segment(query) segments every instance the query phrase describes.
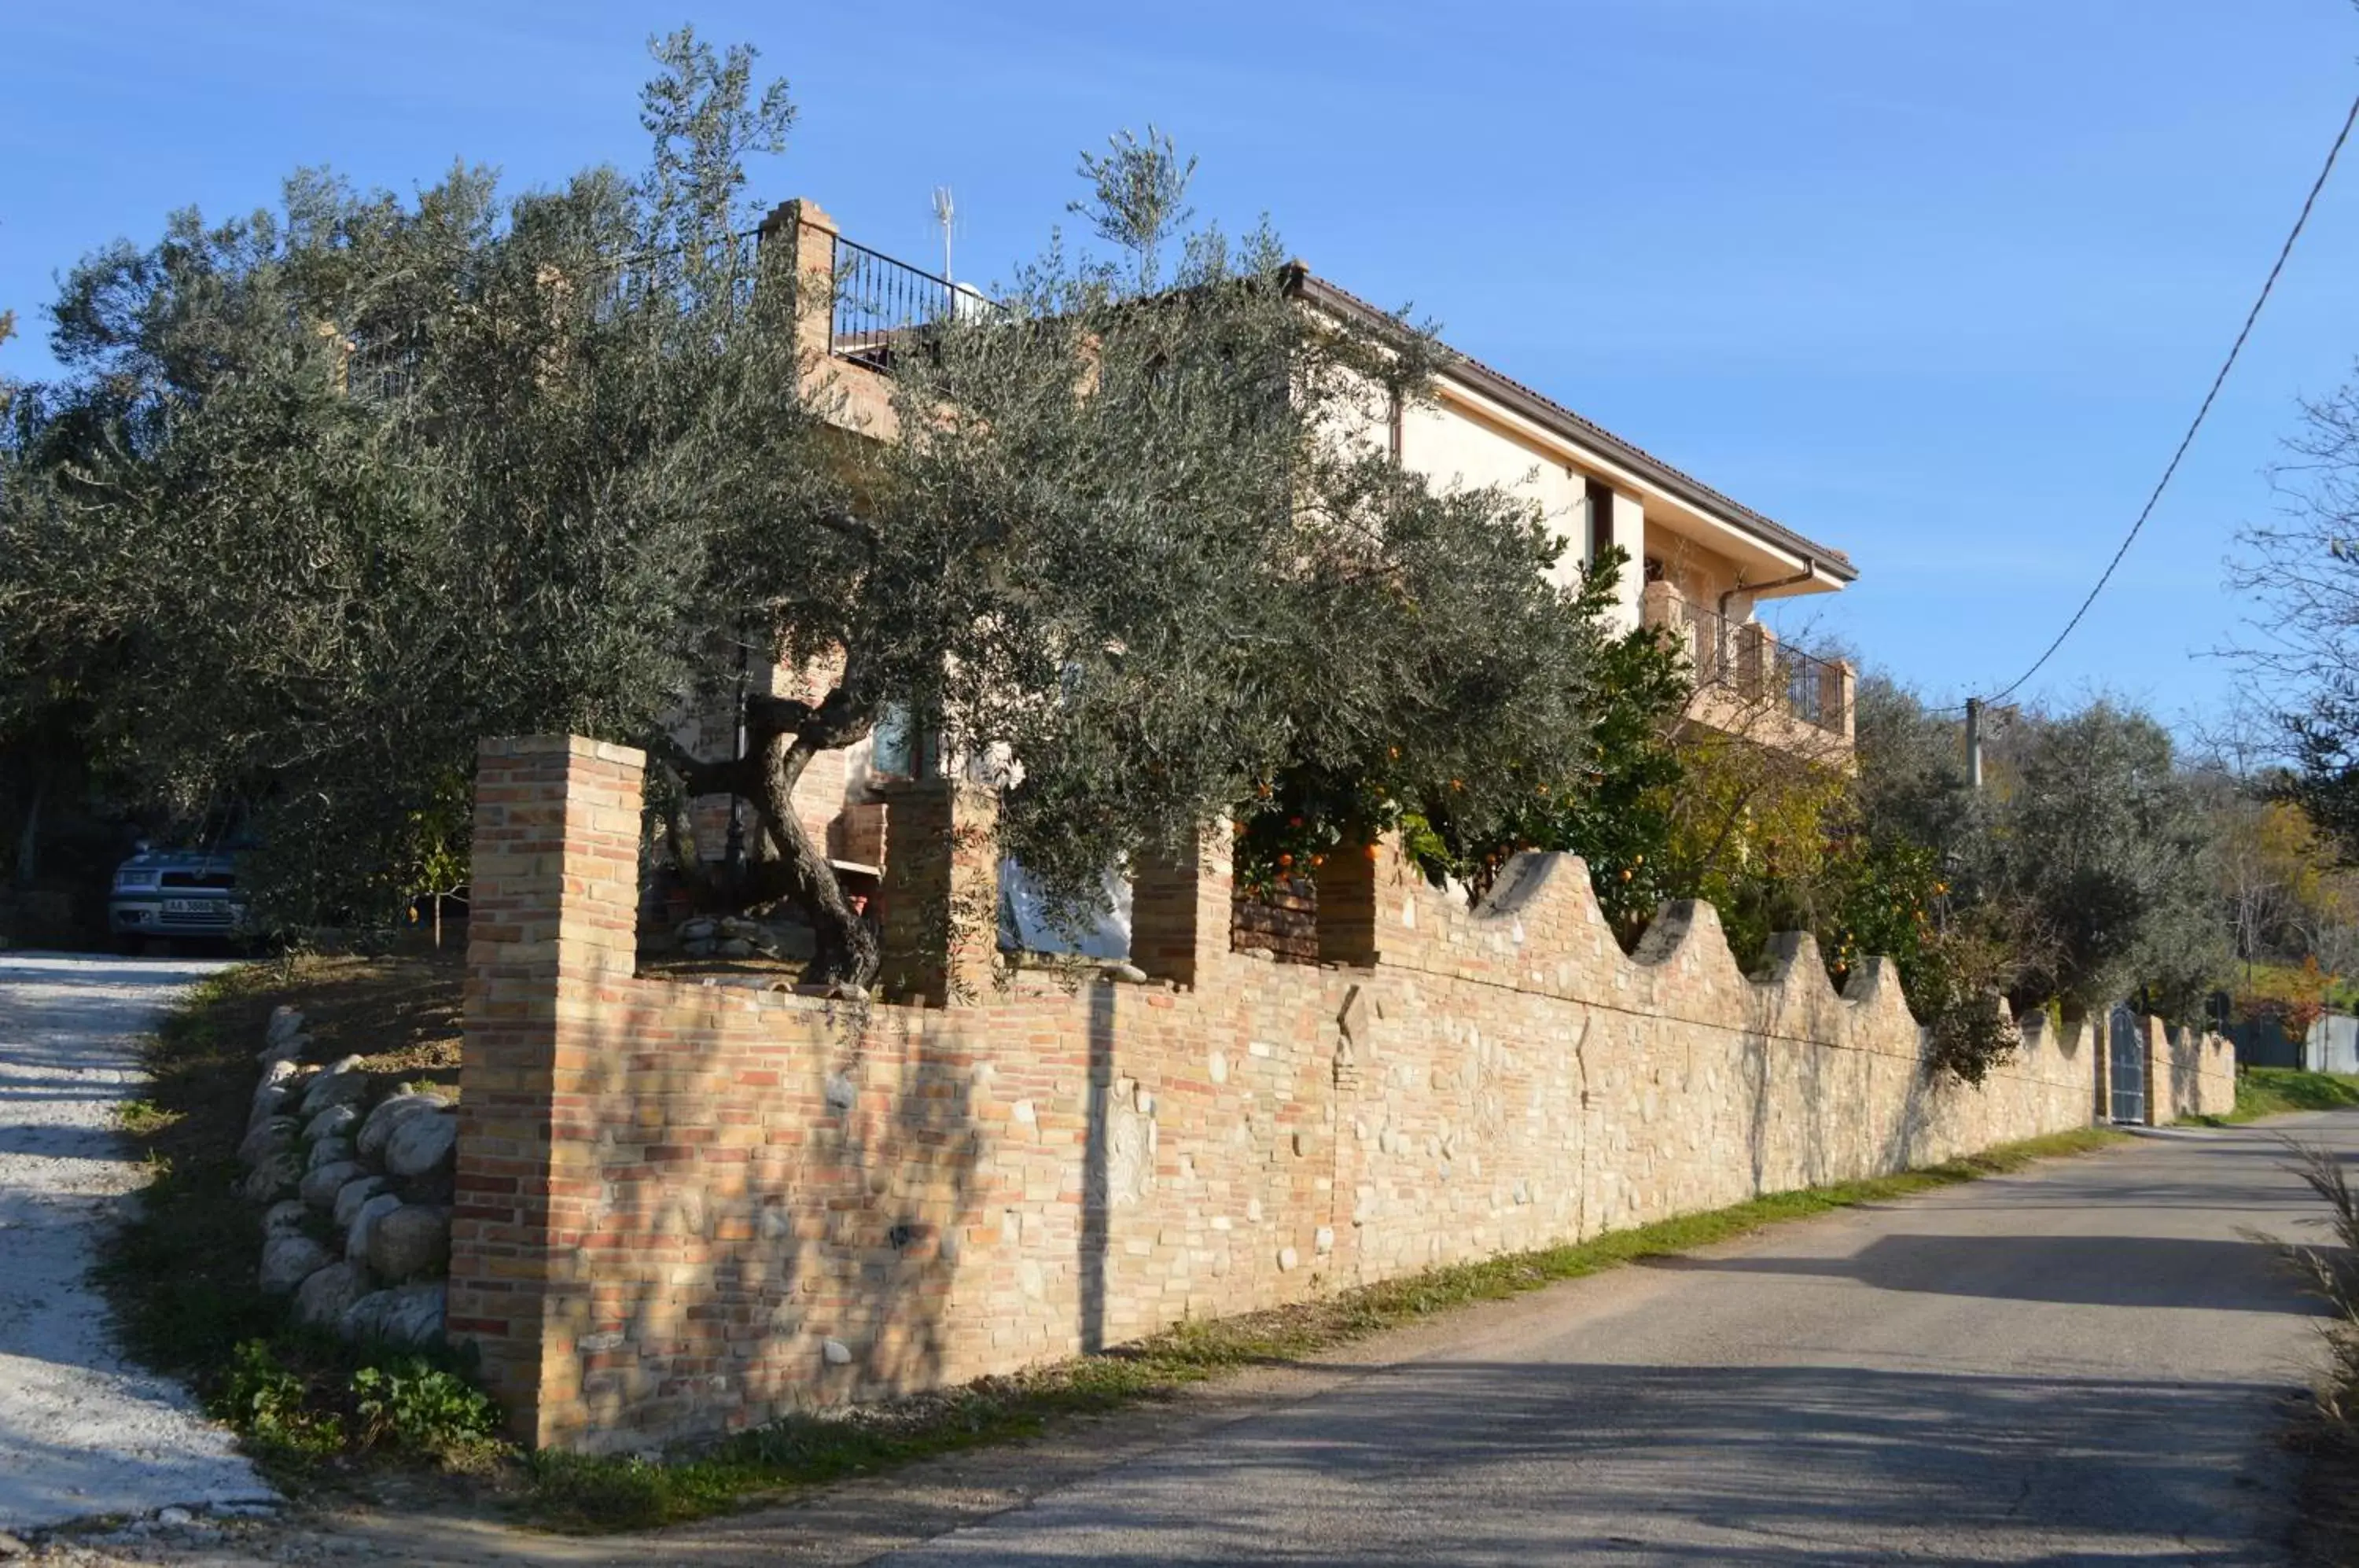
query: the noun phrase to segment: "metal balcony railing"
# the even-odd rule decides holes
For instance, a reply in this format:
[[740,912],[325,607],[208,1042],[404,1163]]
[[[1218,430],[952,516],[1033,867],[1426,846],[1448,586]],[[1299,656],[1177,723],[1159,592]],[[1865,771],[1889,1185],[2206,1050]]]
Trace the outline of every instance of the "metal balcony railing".
[[955,284],[838,235],[833,240],[835,298],[830,319],[829,353],[887,372],[897,353],[905,352],[946,322],[1006,315],[1006,309],[969,286]]
[[1745,701],[1770,701],[1798,721],[1839,735],[1844,732],[1845,673],[1840,665],[1773,640],[1756,623],[1733,621],[1697,603],[1681,600],[1681,615],[1692,640],[1694,682],[1700,687],[1719,686],[1730,689]]

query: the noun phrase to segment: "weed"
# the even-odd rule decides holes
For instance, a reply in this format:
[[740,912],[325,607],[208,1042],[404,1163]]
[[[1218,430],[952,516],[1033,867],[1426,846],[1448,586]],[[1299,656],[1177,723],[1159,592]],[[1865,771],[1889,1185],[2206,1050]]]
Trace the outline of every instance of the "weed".
[[475,1462],[499,1447],[500,1412],[488,1395],[463,1378],[421,1356],[408,1356],[386,1365],[364,1366],[353,1374],[349,1386],[363,1446],[382,1446],[449,1462]]
[[123,1103],[115,1107],[114,1115],[116,1125],[121,1131],[135,1138],[148,1138],[176,1124],[183,1113],[166,1110],[145,1099]]
[[336,1414],[315,1408],[312,1387],[305,1377],[280,1363],[269,1344],[257,1338],[238,1345],[207,1406],[212,1415],[232,1426],[266,1456],[309,1462],[341,1451],[348,1441],[343,1423]]
[[2329,1310],[2320,1327],[2332,1356],[2327,1378],[2318,1387],[2315,1418],[2293,1433],[2296,1445],[2306,1450],[2309,1462],[2302,1486],[2304,1560],[2341,1563],[2359,1562],[2359,1196],[2352,1187],[2344,1161],[2331,1150],[2286,1138],[2289,1167],[2328,1206],[2323,1221],[2335,1245],[2323,1247],[2280,1243],[2282,1249]]

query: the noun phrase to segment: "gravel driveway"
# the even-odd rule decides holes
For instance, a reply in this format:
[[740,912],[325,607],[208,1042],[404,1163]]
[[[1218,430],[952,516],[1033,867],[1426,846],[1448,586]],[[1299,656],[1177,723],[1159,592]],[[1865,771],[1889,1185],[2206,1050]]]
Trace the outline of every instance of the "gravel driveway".
[[112,1130],[112,1107],[138,1094],[137,1040],[188,983],[222,966],[216,963],[0,954],[0,1531],[22,1531],[83,1516],[269,1500],[271,1495],[223,1431],[205,1421],[179,1386],[125,1364],[110,1339],[102,1300],[86,1280],[96,1230],[142,1179]]

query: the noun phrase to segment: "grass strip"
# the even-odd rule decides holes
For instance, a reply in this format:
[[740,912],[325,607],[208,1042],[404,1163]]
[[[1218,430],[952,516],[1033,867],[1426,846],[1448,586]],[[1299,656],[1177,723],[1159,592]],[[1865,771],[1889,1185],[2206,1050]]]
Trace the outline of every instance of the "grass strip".
[[2359,1076],[2319,1073],[2302,1069],[2254,1066],[2242,1069],[2237,1077],[2234,1108],[2225,1116],[2205,1116],[2188,1118],[2197,1125],[2218,1127],[2246,1123],[2264,1117],[2297,1112],[2359,1108]]
[[458,1357],[347,1345],[329,1333],[295,1324],[288,1302],[264,1294],[257,1280],[263,1240],[257,1211],[235,1190],[245,1172],[236,1157],[259,1071],[255,1055],[272,1007],[285,999],[322,1009],[316,1025],[326,1051],[408,1046],[411,1034],[438,1032],[439,1019],[417,1026],[404,1011],[441,1003],[452,985],[404,960],[295,956],[238,966],[206,977],[162,1023],[145,1051],[147,1095],[117,1109],[116,1127],[141,1155],[150,1177],[133,1213],[103,1240],[96,1273],[126,1349],[142,1363],[183,1377],[278,1484],[291,1489],[350,1478],[381,1464],[482,1470],[500,1463],[496,1409],[465,1379]]

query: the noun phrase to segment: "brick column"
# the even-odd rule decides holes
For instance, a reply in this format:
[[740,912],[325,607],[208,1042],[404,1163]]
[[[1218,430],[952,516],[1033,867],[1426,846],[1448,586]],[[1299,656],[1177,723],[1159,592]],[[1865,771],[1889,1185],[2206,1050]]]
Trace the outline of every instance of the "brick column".
[[839,232],[833,220],[814,201],[795,199],[778,204],[760,224],[760,244],[788,246],[787,259],[797,291],[796,354],[809,366],[823,366],[829,359],[835,299],[835,244]]
[[1701,678],[1703,651],[1698,648],[1695,626],[1689,616],[1687,600],[1676,585],[1666,579],[1643,583],[1640,603],[1641,624],[1658,629],[1670,645],[1685,652],[1690,670]]
[[2092,1066],[2094,1093],[2094,1121],[2099,1126],[2109,1124],[2112,1116],[2112,1088],[2110,1059],[2111,1041],[2109,1015],[2100,1014],[2093,1026],[2089,1015],[2066,1016],[2063,1028],[2072,1032],[2076,1040],[2093,1040]]
[[2140,1020],[2146,1065],[2145,1126],[2167,1126],[2177,1119],[2173,1093],[2172,1054],[2167,1027],[2159,1018],[2145,1016]]
[[1201,984],[1229,950],[1234,896],[1233,831],[1227,819],[1220,820],[1189,849],[1175,856],[1143,855],[1134,871],[1130,961],[1150,976],[1192,988]]
[[1417,929],[1409,904],[1421,876],[1402,855],[1397,835],[1386,834],[1373,845],[1339,845],[1317,868],[1319,955],[1321,962],[1361,967],[1414,959],[1429,934]]
[[991,792],[948,778],[928,778],[885,786],[887,809],[883,902],[884,988],[888,1000],[939,1007],[973,1004],[990,985],[997,936],[996,799]]
[[1766,627],[1756,622],[1745,622],[1734,627],[1735,677],[1736,688],[1741,697],[1747,701],[1758,701],[1767,695],[1768,677],[1775,664],[1772,640]]
[[577,1340],[589,1302],[577,1242],[590,1232],[596,1184],[584,1179],[588,1146],[561,1139],[558,1106],[577,1091],[603,1050],[594,1027],[599,991],[634,975],[643,752],[575,736],[486,739],[479,748],[447,1331],[453,1344],[472,1343],[516,1437],[537,1447],[560,1443],[582,1428]]

